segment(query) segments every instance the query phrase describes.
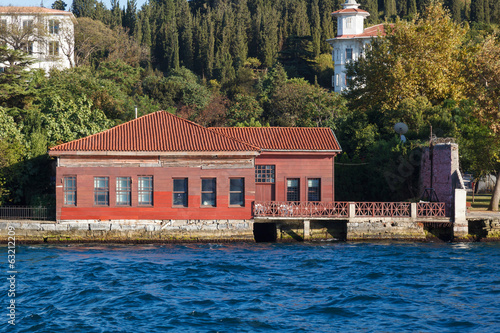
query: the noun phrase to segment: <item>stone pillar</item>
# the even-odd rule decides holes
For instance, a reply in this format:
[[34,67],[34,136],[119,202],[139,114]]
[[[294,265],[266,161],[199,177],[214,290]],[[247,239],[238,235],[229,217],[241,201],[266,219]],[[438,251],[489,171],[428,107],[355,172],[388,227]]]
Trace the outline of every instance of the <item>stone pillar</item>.
[[417,218],[417,203],[413,202],[411,203],[410,212],[410,216],[412,220],[416,220]]
[[454,208],[453,234],[454,238],[462,238],[468,236],[468,222],[466,216],[466,190],[462,189],[455,189]]
[[304,236],[304,240],[309,240],[310,238],[310,220],[304,220]]
[[349,202],[348,213],[348,217],[350,218],[354,218],[355,216],[356,210],[355,206],[355,202]]

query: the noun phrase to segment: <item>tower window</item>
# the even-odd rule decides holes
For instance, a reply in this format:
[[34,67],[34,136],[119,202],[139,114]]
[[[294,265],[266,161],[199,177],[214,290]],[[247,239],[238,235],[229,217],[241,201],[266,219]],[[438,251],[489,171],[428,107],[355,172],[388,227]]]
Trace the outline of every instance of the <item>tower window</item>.
[[347,48],[346,51],[346,60],[352,60],[353,56],[353,52],[352,48]]

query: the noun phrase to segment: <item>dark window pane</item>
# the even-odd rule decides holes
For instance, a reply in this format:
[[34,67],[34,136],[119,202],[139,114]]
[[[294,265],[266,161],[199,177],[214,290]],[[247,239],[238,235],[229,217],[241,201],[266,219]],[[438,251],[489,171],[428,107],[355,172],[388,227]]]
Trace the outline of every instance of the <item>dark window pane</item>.
[[94,177],[94,204],[100,206],[105,206],[109,205],[109,188],[108,186],[109,182],[109,178],[107,177]]
[[244,198],[243,193],[230,193],[230,205],[238,205],[243,206],[244,204]]
[[308,179],[308,201],[320,201],[320,179]]
[[141,205],[152,205],[153,203],[153,176],[140,176],[138,180],[138,204]]
[[258,183],[274,183],[275,179],[275,166],[273,165],[256,165],[255,168],[255,181]]
[[186,193],[174,193],[173,204],[176,205],[183,206],[187,207],[187,198]]
[[173,188],[174,192],[186,192],[187,190],[187,179],[174,179],[173,182]]
[[233,178],[235,179],[230,179],[230,205],[233,205],[244,206],[244,202],[245,198],[244,193],[245,189],[244,188],[244,178]]
[[287,201],[299,201],[300,199],[299,186],[299,179],[287,179]]
[[180,179],[173,179],[173,205],[176,206],[182,206],[187,207],[188,205],[188,196],[187,192],[188,186],[188,180],[187,178],[184,178]]
[[202,191],[213,192],[215,191],[215,183],[216,185],[215,179],[202,179]]
[[215,193],[202,193],[201,200],[202,198],[202,203],[200,203],[204,206],[215,206]]
[[244,178],[237,178],[235,179],[230,179],[230,191],[243,191]]

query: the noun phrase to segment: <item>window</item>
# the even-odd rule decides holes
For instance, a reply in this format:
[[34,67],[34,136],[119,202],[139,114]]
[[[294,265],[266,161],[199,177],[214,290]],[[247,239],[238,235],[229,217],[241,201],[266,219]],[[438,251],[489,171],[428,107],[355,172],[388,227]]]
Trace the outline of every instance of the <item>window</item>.
[[299,179],[297,178],[293,178],[291,179],[287,179],[287,201],[299,201],[300,199],[299,186]]
[[59,21],[55,20],[49,20],[49,33],[52,34],[58,34],[59,32]]
[[33,27],[33,20],[23,20],[23,30],[30,31]]
[[347,28],[351,28],[352,26],[352,18],[347,18],[346,25]]
[[230,205],[244,206],[244,178],[233,178],[231,179],[230,180]]
[[33,48],[34,42],[32,41],[28,41],[26,45],[25,46],[25,52],[31,55],[33,54]]
[[202,179],[201,200],[201,205],[204,206],[210,206],[215,207],[216,205],[216,178],[211,178],[209,179]]
[[346,51],[346,60],[352,60],[353,58],[353,54],[352,50],[353,52],[352,48],[347,48]]
[[255,182],[258,183],[274,183],[275,181],[275,166],[273,165],[256,165],[255,168]]
[[67,176],[63,178],[64,203],[64,205],[76,206],[76,177],[74,176]]
[[116,182],[116,205],[125,206],[130,206],[131,204],[131,178],[129,177],[117,177]]
[[55,41],[50,41],[49,44],[49,55],[52,56],[58,56],[59,54],[59,42]]
[[321,182],[319,178],[315,178],[311,179],[308,179],[308,201],[321,201],[320,196],[320,187]]
[[153,205],[153,176],[139,176],[138,179],[138,205]]
[[173,179],[173,205],[176,206],[180,206],[187,207],[188,205],[188,179],[186,178],[181,178],[179,179]]
[[94,177],[94,205],[99,206],[108,206],[109,204],[109,177]]

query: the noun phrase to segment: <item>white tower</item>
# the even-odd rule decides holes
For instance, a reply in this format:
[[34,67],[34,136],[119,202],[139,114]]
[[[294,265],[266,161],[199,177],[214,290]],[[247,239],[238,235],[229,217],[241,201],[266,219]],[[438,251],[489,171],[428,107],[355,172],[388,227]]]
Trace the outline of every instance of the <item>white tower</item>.
[[359,5],[355,0],[348,0],[342,5],[343,9],[333,12],[332,15],[337,18],[337,37],[326,40],[333,46],[332,55],[332,59],[335,65],[335,73],[332,79],[332,84],[335,92],[341,92],[348,88],[348,79],[345,73],[345,67],[347,63],[363,55],[364,46],[370,43],[372,37],[380,35],[385,35],[383,24],[381,24],[364,29],[364,19],[370,15],[367,11],[358,9]]
[[364,27],[364,19],[370,15],[369,13],[363,10],[358,9],[359,5],[355,0],[346,0],[346,2],[342,5],[343,9],[338,11],[333,12],[332,15],[337,18],[337,37],[341,36],[350,35],[358,35],[363,33]]

